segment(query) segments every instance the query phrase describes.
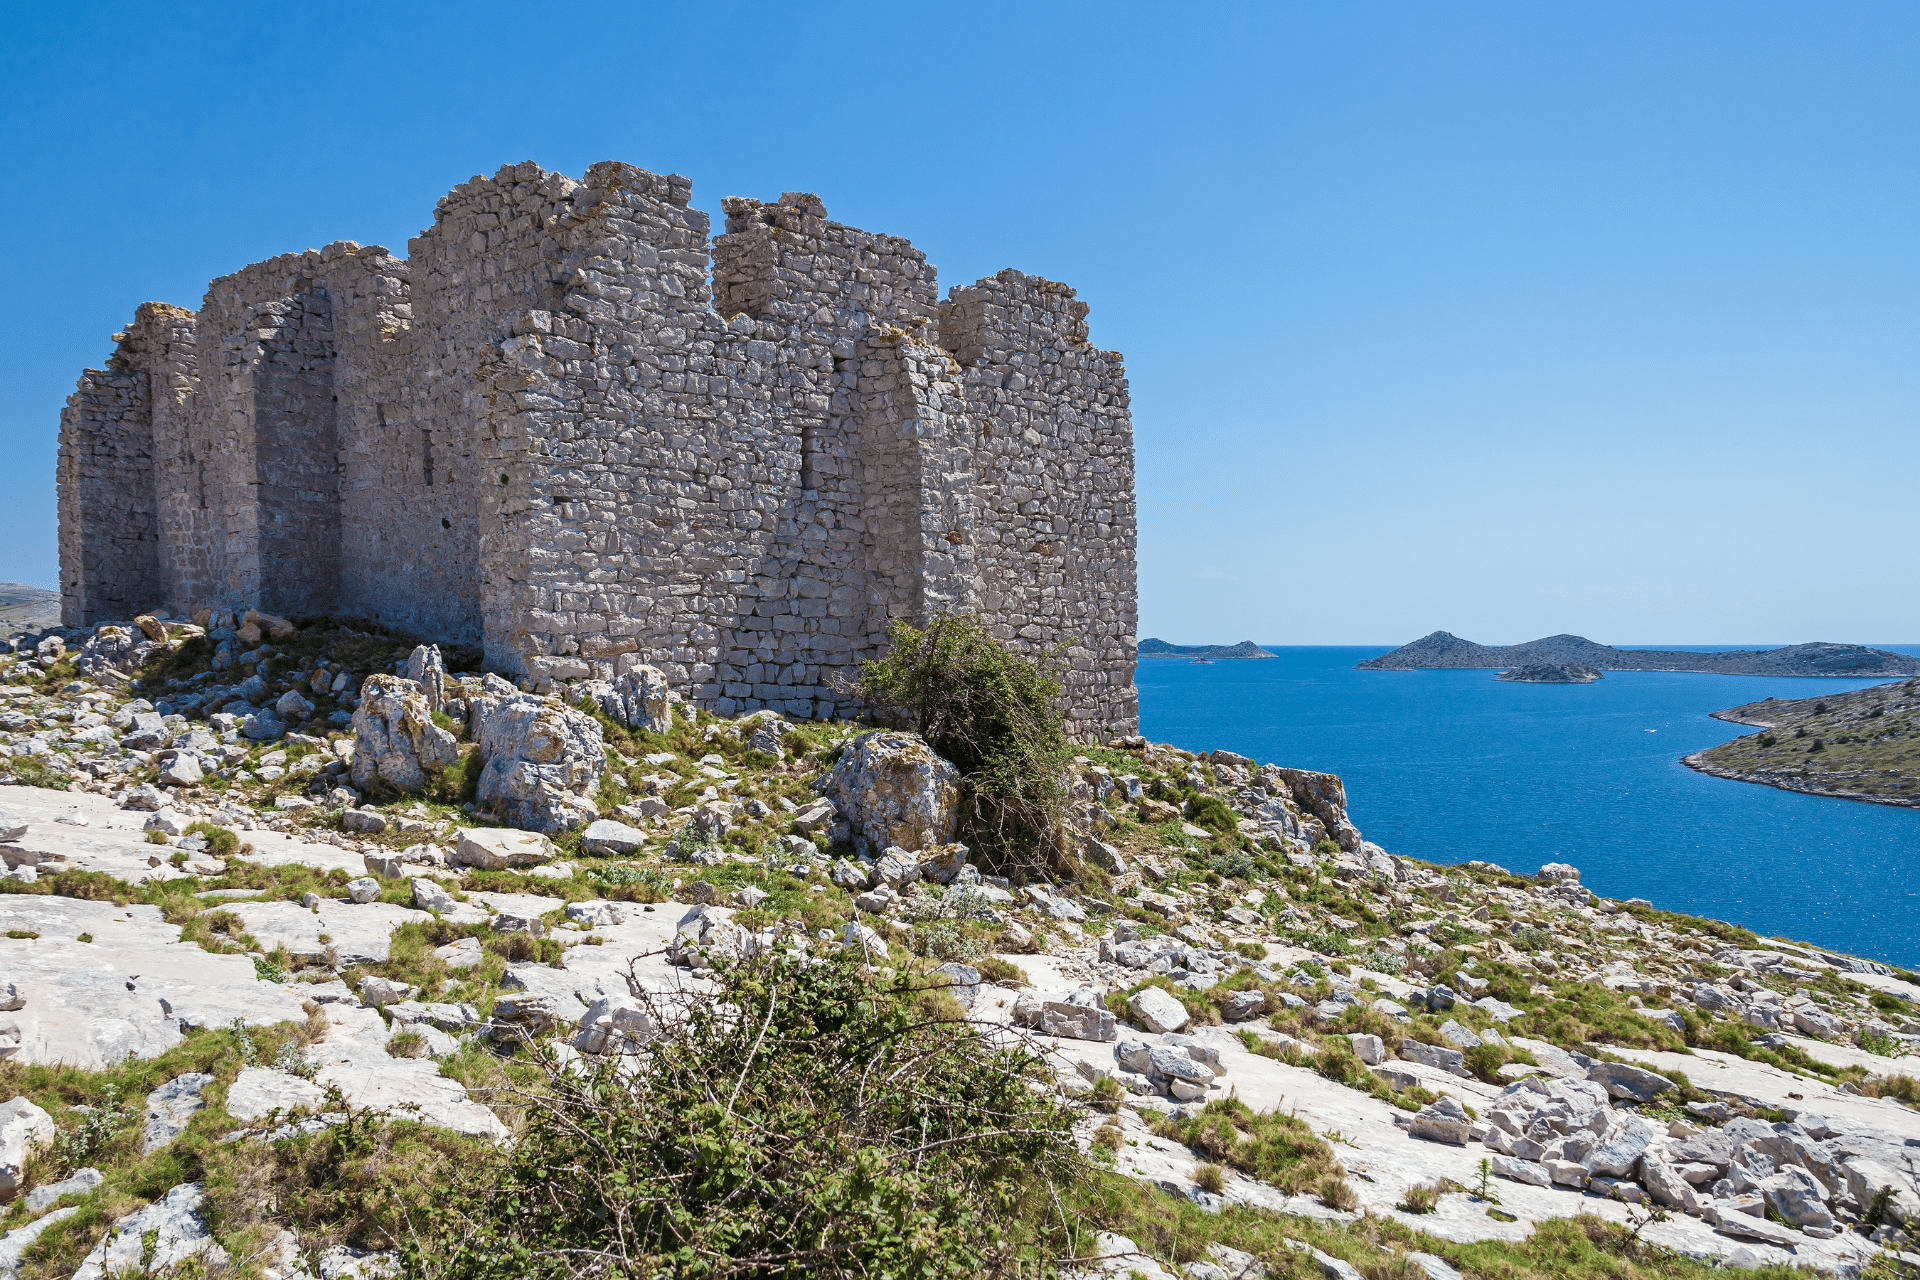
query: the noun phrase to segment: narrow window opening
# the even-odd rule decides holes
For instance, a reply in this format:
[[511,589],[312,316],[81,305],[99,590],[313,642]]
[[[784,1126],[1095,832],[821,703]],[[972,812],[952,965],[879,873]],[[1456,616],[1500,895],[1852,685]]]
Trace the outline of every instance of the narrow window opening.
[[801,440],[801,485],[804,490],[812,491],[819,489],[817,456],[819,445],[820,424],[810,421],[802,425]]
[[204,461],[200,461],[197,465],[197,488],[199,509],[206,510],[208,506],[206,487],[206,465]]
[[429,487],[433,486],[433,453],[430,430],[422,429],[420,433],[422,454],[422,475],[423,485]]

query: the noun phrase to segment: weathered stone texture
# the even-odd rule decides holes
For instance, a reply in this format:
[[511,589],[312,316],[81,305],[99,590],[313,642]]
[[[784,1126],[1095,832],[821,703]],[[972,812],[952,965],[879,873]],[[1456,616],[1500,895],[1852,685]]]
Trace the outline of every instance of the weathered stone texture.
[[711,241],[688,180],[606,161],[577,181],[523,162],[446,195],[405,259],[347,242],[258,264],[214,283],[198,316],[148,303],[106,372],[89,371],[62,419],[62,579],[69,622],[103,621],[155,606],[255,606],[283,615],[350,614],[437,639],[481,644],[488,668],[550,687],[656,667],[681,695],[728,713],[766,706],[797,718],[835,715],[856,665],[882,651],[890,621],[969,611],[1026,651],[1063,649],[1075,735],[1092,738],[1134,732],[1135,525],[1128,387],[1119,355],[1087,345],[1084,304],[1067,287],[1009,270],[938,300],[934,268],[906,240],[833,223],[816,196],[724,200],[726,233]]

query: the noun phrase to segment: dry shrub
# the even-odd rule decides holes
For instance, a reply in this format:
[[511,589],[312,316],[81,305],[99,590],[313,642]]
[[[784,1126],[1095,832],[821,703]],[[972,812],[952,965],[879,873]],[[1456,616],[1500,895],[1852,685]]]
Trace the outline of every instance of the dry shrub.
[[1402,1200],[1398,1207],[1411,1214],[1421,1215],[1433,1212],[1437,1207],[1439,1199],[1446,1191],[1446,1185],[1439,1181],[1410,1185],[1404,1193]]
[[638,996],[662,1031],[641,1051],[564,1067],[548,1055],[542,1085],[519,1093],[527,1119],[515,1142],[487,1160],[449,1171],[449,1182],[406,1246],[405,1268],[417,1277],[566,1277],[594,1275],[926,1276],[1010,1275],[1015,1244],[1034,1244],[1059,1256],[1067,1224],[1047,1211],[1061,1184],[1086,1170],[1071,1139],[1075,1112],[1042,1087],[1043,1063],[1024,1051],[991,1043],[966,1023],[925,1017],[909,980],[878,987],[849,960],[808,963],[771,953],[722,970],[716,995]]

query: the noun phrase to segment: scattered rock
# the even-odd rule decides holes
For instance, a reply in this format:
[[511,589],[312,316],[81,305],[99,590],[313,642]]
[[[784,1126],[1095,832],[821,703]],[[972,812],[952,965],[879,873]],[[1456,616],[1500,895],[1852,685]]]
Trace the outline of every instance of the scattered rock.
[[1190,1016],[1183,1005],[1169,993],[1158,987],[1148,986],[1134,994],[1128,1002],[1129,1012],[1136,1021],[1150,1032],[1158,1033],[1179,1032],[1189,1024]]
[[641,848],[648,838],[645,832],[618,822],[606,819],[598,819],[588,825],[581,835],[581,846],[585,851],[605,856],[623,856],[632,854]]
[[597,789],[606,766],[602,728],[597,720],[556,700],[519,693],[504,699],[478,698],[471,701],[473,736],[486,763],[476,789],[476,801],[520,829],[549,833],[570,830],[593,819],[586,798]]
[[1673,1081],[1650,1070],[1623,1063],[1596,1061],[1588,1068],[1588,1077],[1604,1086],[1611,1096],[1643,1103],[1653,1101],[1660,1093],[1674,1090],[1678,1087]]
[[1471,1134],[1472,1122],[1459,1102],[1450,1096],[1443,1096],[1424,1107],[1413,1117],[1409,1132],[1417,1137],[1464,1146]]
[[[104,1175],[95,1168],[86,1167],[77,1170],[65,1179],[40,1186],[27,1193],[24,1203],[29,1214],[39,1214],[56,1203],[62,1197],[69,1194],[84,1194],[105,1182]],[[4,1263],[0,1263],[0,1273],[6,1270]]]
[[29,1159],[37,1147],[54,1139],[57,1129],[51,1115],[22,1095],[0,1106],[0,1200],[9,1199],[18,1191]]
[[185,1131],[193,1115],[206,1106],[203,1091],[216,1079],[211,1073],[183,1073],[154,1090],[147,1095],[141,1137],[141,1150],[147,1155],[169,1144]]
[[820,789],[847,819],[856,849],[869,855],[894,846],[914,852],[952,843],[959,798],[959,770],[939,756],[916,734],[884,729],[861,735],[847,748]]
[[516,869],[544,864],[551,861],[555,854],[552,844],[539,832],[497,828],[470,828],[462,830],[452,858],[453,863],[490,871]]
[[254,1067],[244,1067],[228,1089],[225,1110],[236,1119],[249,1122],[263,1120],[277,1112],[290,1112],[303,1109],[317,1109],[325,1100],[325,1091],[310,1081],[287,1072]]
[[438,774],[460,760],[456,736],[432,722],[432,711],[418,684],[394,676],[377,674],[367,678],[352,718],[354,748],[350,772],[354,786],[364,792],[380,787],[410,794],[425,789],[429,774]]
[[218,1245],[199,1211],[204,1198],[200,1184],[182,1184],[171,1189],[158,1201],[137,1210],[114,1224],[81,1264],[71,1280],[99,1280],[122,1273],[154,1274],[168,1271],[189,1259],[202,1258],[216,1271],[229,1260],[225,1250]]

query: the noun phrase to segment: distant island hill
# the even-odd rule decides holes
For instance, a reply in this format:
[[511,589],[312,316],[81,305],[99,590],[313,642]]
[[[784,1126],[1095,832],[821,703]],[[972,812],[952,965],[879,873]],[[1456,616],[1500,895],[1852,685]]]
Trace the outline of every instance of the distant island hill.
[[1439,630],[1384,655],[1356,665],[1361,670],[1524,668],[1531,666],[1589,667],[1600,671],[1647,671],[1706,674],[1878,678],[1920,675],[1920,658],[1865,646],[1816,642],[1768,650],[1705,652],[1615,649],[1575,635],[1558,635],[1510,646],[1483,646]]
[[1137,651],[1141,657],[1181,657],[1207,659],[1267,659],[1277,656],[1250,641],[1244,641],[1232,646],[1211,645],[1203,646],[1187,646],[1175,645],[1160,639],[1150,638],[1139,642]]

